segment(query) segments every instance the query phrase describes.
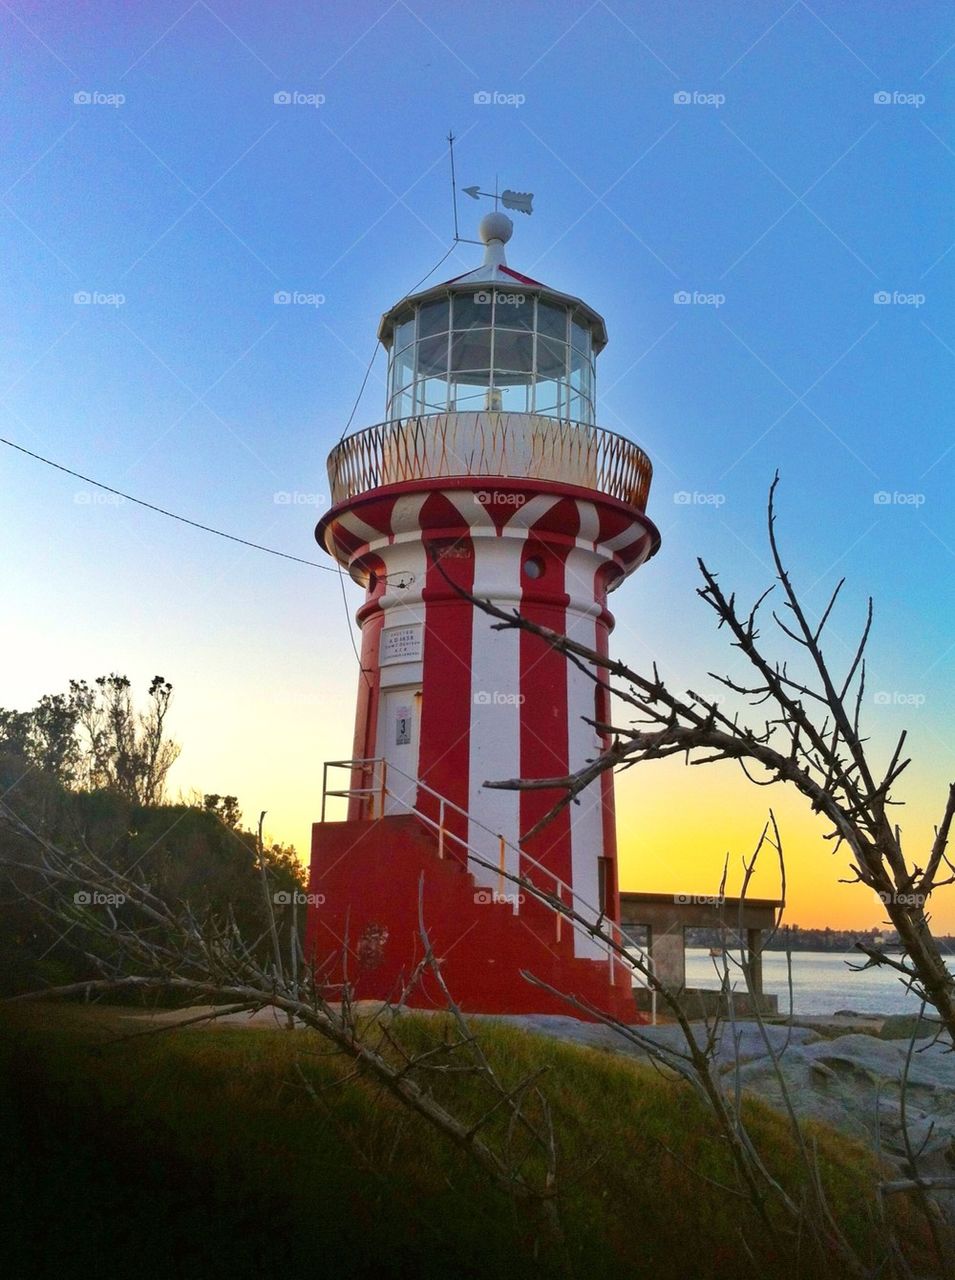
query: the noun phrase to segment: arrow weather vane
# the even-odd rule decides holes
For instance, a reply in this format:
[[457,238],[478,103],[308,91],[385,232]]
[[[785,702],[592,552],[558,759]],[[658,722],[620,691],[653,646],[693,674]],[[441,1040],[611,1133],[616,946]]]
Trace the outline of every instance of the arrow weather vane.
[[524,193],[506,189],[502,192],[498,193],[496,181],[494,193],[481,191],[478,186],[462,187],[463,193],[476,200],[482,197],[494,199],[496,211],[499,202],[506,209],[514,210],[530,215],[533,211],[532,207],[533,193]]

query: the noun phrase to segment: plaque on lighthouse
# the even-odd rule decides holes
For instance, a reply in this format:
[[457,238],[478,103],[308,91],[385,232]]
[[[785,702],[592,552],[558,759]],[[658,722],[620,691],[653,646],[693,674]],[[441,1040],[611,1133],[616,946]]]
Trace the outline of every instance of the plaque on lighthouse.
[[420,661],[422,656],[422,644],[421,623],[410,625],[385,628],[381,635],[380,666],[404,662]]

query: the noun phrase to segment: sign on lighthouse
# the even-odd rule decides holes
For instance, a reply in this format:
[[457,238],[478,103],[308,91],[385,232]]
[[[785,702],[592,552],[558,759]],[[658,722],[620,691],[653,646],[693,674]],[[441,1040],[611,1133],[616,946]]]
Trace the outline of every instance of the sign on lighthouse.
[[[514,224],[496,207],[478,225],[485,259],[477,269],[402,299],[382,317],[378,335],[390,358],[385,419],[342,440],[327,461],[333,505],[318,524],[315,537],[365,591],[356,617],[361,631],[361,664],[352,759],[326,764],[325,797],[347,796],[347,818],[314,825],[307,946],[310,962],[331,987],[349,984],[353,1000],[400,997],[423,955],[422,917],[445,984],[465,1012],[571,1012],[560,998],[521,975],[526,974],[593,1007],[634,1021],[629,968],[520,881],[613,932],[620,914],[611,772],[533,835],[529,835],[561,795],[552,789],[489,789],[489,780],[566,777],[610,745],[592,726],[607,722],[607,690],[529,631],[499,629],[476,601],[485,600],[607,654],[613,622],[607,596],[658,549],[659,535],[645,513],[653,469],[638,445],[595,424],[595,359],[608,341],[603,319],[585,302],[513,270],[505,259]],[[442,1003],[437,983],[425,974],[406,997],[412,1007]],[[529,195],[505,192],[521,199],[511,207],[530,213]]]

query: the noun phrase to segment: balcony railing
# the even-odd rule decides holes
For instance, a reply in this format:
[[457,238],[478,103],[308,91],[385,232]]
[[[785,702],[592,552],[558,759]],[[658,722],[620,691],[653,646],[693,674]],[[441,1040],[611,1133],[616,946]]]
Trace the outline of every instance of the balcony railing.
[[384,422],[348,436],[329,455],[328,469],[332,500],[335,505],[380,486],[418,480],[460,477],[498,477],[549,480],[594,490],[645,511],[652,474],[652,465],[643,450],[622,436],[596,427],[540,415],[487,411],[444,413]]

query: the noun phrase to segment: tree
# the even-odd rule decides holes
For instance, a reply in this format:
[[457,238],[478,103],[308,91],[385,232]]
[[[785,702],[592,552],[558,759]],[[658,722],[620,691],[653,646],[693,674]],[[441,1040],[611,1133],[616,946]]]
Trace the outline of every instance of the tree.
[[77,708],[77,721],[83,741],[82,750],[88,789],[114,789],[132,802],[148,806],[162,802],[168,772],[179,755],[180,747],[166,736],[166,722],[173,691],[173,686],[160,675],[154,676],[148,690],[149,703],[146,712],[138,713],[133,706],[130,680],[125,676],[113,673],[96,678],[92,688],[84,681],[70,681],[70,694]]
[[241,814],[236,796],[221,796],[217,794],[206,794],[203,799],[203,809],[213,813],[228,827],[234,829],[238,827],[241,820]]

